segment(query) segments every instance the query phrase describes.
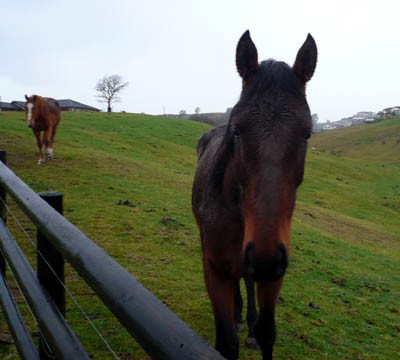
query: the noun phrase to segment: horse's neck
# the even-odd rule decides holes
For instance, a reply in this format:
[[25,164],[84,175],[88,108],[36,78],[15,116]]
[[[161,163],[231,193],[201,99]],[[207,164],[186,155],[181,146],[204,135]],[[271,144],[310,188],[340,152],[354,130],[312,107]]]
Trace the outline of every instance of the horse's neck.
[[36,122],[46,125],[48,124],[48,120],[49,110],[46,102],[43,99],[38,105],[38,109]]
[[44,100],[40,102],[39,109],[39,117],[45,117],[45,115],[48,111],[48,107],[47,104],[45,100]]

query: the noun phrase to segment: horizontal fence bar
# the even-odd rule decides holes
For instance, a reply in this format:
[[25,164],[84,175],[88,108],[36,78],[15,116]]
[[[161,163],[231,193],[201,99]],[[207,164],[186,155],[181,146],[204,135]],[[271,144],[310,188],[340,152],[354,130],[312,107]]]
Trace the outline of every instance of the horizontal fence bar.
[[21,359],[32,360],[39,360],[39,356],[34,343],[28,329],[26,327],[22,317],[11,295],[6,282],[2,275],[0,275],[0,302],[3,309],[3,312],[10,330],[19,355]]
[[57,358],[67,360],[74,359],[90,359],[82,346],[74,332],[69,327],[62,315],[49,296],[43,290],[38,280],[34,271],[15,240],[10,233],[1,219],[0,222],[0,249],[13,273],[29,305],[29,306],[37,321],[40,329]]
[[55,211],[12,172],[4,164],[0,163],[0,183],[37,227],[56,248],[61,252],[64,257],[77,271],[82,278],[88,283],[101,299],[150,356],[155,359],[223,359],[221,355],[206,342],[141,284],[120,265],[78,229],[62,216]]

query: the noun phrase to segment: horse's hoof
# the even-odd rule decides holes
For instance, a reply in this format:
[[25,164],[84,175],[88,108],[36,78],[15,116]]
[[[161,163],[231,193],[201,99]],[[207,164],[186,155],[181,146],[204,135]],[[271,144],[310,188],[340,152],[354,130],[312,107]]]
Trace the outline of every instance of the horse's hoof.
[[41,159],[38,160],[38,165],[44,164],[45,161]]
[[239,333],[243,331],[245,326],[244,322],[236,322],[235,325],[235,329],[237,333]]
[[245,344],[247,348],[255,350],[261,350],[261,349],[257,342],[255,338],[251,337],[247,337],[245,341]]

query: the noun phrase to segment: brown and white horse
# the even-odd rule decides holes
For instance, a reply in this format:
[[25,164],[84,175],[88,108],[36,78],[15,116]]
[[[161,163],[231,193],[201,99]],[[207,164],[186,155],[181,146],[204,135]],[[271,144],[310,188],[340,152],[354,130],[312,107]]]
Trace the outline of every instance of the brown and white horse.
[[[44,98],[38,95],[33,95],[29,97],[25,95],[26,100],[25,111],[27,124],[32,130],[35,135],[40,154],[39,157],[38,164],[44,163],[45,159],[43,150],[43,146],[45,146],[48,160],[52,160],[54,156],[54,140],[58,125],[61,118],[61,112],[59,103],[55,99],[49,98]],[[43,131],[43,136],[40,135]]]
[[317,47],[310,34],[299,51],[292,67],[283,62],[272,60],[258,62],[257,50],[247,30],[242,36],[236,49],[236,67],[243,81],[241,97],[233,109],[228,124],[214,129],[203,135],[198,144],[198,165],[193,185],[192,206],[200,231],[204,272],[207,290],[213,307],[216,330],[216,348],[226,359],[237,359],[239,352],[235,321],[240,320],[242,307],[239,284],[240,278],[245,278],[249,297],[254,302],[253,287],[256,282],[259,313],[253,308],[249,323],[249,335],[261,348],[264,360],[271,360],[275,338],[275,306],[282,285],[290,251],[290,224],[295,203],[296,191],[303,178],[307,141],[312,131],[312,121],[305,93],[306,84],[313,75],[317,60]]

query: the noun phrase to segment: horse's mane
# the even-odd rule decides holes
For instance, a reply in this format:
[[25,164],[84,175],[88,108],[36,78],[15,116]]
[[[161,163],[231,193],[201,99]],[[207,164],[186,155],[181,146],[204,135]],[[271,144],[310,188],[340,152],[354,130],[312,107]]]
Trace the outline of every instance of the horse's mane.
[[288,93],[301,100],[305,99],[304,87],[302,87],[293,72],[292,68],[284,62],[271,59],[261,62],[255,76],[252,80],[247,88],[242,93],[241,99],[239,103],[243,100],[246,101],[253,97],[256,93],[258,95],[256,99],[257,101],[261,96],[265,97],[267,93],[269,97],[273,97],[278,96],[283,93]]
[[44,112],[50,111],[51,112],[56,112],[60,110],[60,106],[57,100],[47,97],[43,97],[39,95],[32,95],[32,97],[33,101],[38,108],[39,108],[41,113]]
[[233,136],[230,132],[229,126],[228,125],[225,134],[221,144],[215,155],[215,159],[212,174],[212,179],[214,184],[219,191],[222,191],[223,187],[223,182],[225,174],[226,168],[234,152],[234,140]]

